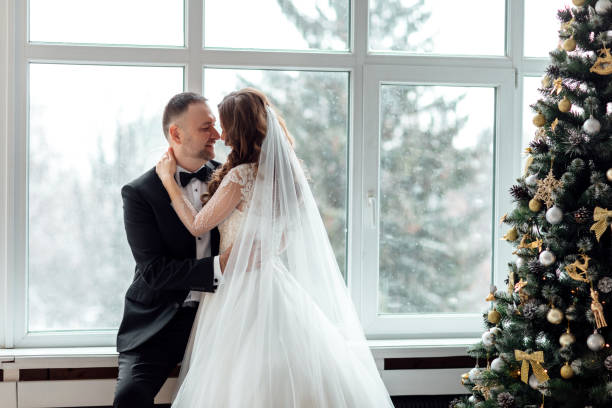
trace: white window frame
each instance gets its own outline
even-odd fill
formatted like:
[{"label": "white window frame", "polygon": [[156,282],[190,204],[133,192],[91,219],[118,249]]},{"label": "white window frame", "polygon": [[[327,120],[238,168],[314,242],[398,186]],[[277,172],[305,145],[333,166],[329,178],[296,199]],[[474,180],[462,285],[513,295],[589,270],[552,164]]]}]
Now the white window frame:
[{"label": "white window frame", "polygon": [[378,138],[378,89],[381,82],[491,86],[496,88],[495,159],[492,252],[492,281],[502,288],[511,255],[509,245],[499,241],[502,231],[497,220],[512,207],[507,191],[521,171],[522,76],[542,75],[547,64],[547,58],[523,58],[524,0],[506,0],[506,55],[497,57],[405,55],[368,52],[368,0],[351,0],[349,52],[292,52],[203,49],[203,0],[185,0],[185,47],[123,47],[40,44],[27,43],[27,1],[7,0],[0,5],[0,49],[2,73],[0,80],[0,265],[0,348],[45,347],[114,346],[116,331],[26,333],[25,323],[26,303],[27,215],[27,66],[31,62],[184,67],[185,90],[202,93],[204,68],[257,68],[348,72],[350,104],[348,146],[347,268],[349,289],[368,338],[375,339],[478,337],[482,330],[482,320],[479,314],[463,315],[379,316],[376,312],[378,290],[377,251],[378,230],[370,227],[371,210],[368,206],[368,193],[373,191],[378,201],[378,164],[372,153],[372,138]]}]

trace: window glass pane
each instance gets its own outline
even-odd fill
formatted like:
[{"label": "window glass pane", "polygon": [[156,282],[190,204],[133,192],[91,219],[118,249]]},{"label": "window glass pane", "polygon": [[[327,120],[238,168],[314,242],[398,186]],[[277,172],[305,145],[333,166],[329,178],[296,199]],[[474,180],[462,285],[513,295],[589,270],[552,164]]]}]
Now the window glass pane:
[{"label": "window glass pane", "polygon": [[542,96],[538,91],[541,86],[542,77],[523,77],[523,108],[522,145],[521,147],[523,152],[525,147],[526,148],[534,137],[537,128],[532,121],[535,114],[529,105],[535,104]]},{"label": "window glass pane", "polygon": [[30,20],[30,41],[37,42],[133,45],[184,46],[184,9],[182,0],[107,0],[103,1],[85,0],[30,0],[29,16]]},{"label": "window glass pane", "polygon": [[[311,179],[310,183],[339,265],[341,270],[345,272],[346,246],[348,112],[349,93],[348,88],[349,77],[347,72],[330,72],[222,69],[204,69],[204,91],[212,106],[216,106],[227,93],[249,86],[257,88],[264,92],[285,118],[289,131],[295,139],[296,154],[303,161]],[[222,153],[219,142],[216,146],[217,157],[227,156],[227,150]]]},{"label": "window glass pane", "polygon": [[[467,0],[459,1],[437,0],[369,0],[369,49],[375,51],[392,51],[412,53],[449,54],[468,55],[504,55],[505,39],[505,0]],[[487,16],[479,19],[477,24],[469,23],[477,16]]]},{"label": "window glass pane", "polygon": [[28,255],[28,327],[30,331],[59,330],[88,330],[118,327],[122,312],[124,294],[134,275],[134,262],[125,236],[120,187],[153,167],[167,146],[161,127],[161,113],[169,98],[183,89],[183,69],[174,67],[145,67],[30,64],[29,124]]},{"label": "window glass pane", "polygon": [[314,0],[310,1],[290,0],[262,0],[254,1],[232,0],[204,0],[204,41],[205,47],[213,47],[255,49],[316,50],[345,51],[349,49],[349,0]]},{"label": "window glass pane", "polygon": [[525,0],[525,10],[524,25],[525,29],[524,36],[524,55],[530,57],[547,57],[549,52],[557,47],[559,42],[558,32],[560,27],[560,22],[557,17],[557,11],[567,6],[573,6],[571,0]]},{"label": "window glass pane", "polygon": [[490,88],[436,86],[382,85],[381,91],[380,160],[379,313],[427,313],[478,312],[482,306],[482,294],[487,293],[491,278],[493,154],[492,144],[494,124],[495,90]]}]

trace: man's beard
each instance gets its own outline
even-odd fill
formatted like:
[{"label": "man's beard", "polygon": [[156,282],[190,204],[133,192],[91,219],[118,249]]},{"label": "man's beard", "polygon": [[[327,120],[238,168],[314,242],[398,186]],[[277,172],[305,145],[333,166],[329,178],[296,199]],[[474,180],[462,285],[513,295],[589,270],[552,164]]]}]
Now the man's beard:
[{"label": "man's beard", "polygon": [[197,155],[200,159],[208,161],[214,159],[215,155],[214,150],[212,153],[206,150],[207,149],[202,149]]}]

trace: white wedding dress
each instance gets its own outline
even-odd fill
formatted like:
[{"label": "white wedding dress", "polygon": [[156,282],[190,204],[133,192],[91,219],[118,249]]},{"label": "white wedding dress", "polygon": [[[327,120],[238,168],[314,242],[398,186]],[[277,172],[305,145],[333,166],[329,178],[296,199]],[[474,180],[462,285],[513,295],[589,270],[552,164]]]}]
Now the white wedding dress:
[{"label": "white wedding dress", "polygon": [[[281,135],[273,133],[278,123],[269,110],[268,131],[258,167],[253,164],[243,164],[234,168],[226,175],[214,196],[198,215],[187,201],[176,211],[185,225],[196,233],[218,226],[221,238],[220,247],[221,253],[233,243],[232,252],[224,276],[224,282],[215,293],[205,294],[199,306],[179,377],[179,387],[172,408],[319,408],[374,408],[393,407],[366,343],[327,238],[319,236],[323,228],[318,212],[313,217],[311,194],[294,154]],[[283,179],[291,193],[283,192],[277,178]],[[279,168],[279,147],[285,150]],[[263,174],[275,174],[273,180]],[[309,239],[326,242],[302,242]]]}]

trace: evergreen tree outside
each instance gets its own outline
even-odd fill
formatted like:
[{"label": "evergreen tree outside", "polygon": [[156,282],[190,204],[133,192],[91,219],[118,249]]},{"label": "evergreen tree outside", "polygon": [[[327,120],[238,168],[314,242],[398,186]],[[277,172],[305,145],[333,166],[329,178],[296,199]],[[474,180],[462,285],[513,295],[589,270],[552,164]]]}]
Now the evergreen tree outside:
[{"label": "evergreen tree outside", "polygon": [[479,359],[486,368],[475,368],[462,376],[462,383],[472,392],[471,396],[450,403],[453,408],[479,407],[547,407],[564,408],[612,406],[612,351],[609,344],[612,334],[608,326],[612,318],[610,304],[612,300],[612,170],[612,60],[608,47],[612,46],[612,3],[607,0],[573,0],[574,7],[559,10],[560,30],[560,47],[550,53],[551,61],[539,91],[543,97],[532,105],[537,132],[526,151],[528,155],[525,171],[510,191],[516,205],[502,220],[510,227],[504,237],[514,246],[516,257],[509,263],[508,288],[491,288],[491,309],[484,317],[487,330],[479,343],[469,349],[469,354]]}]

